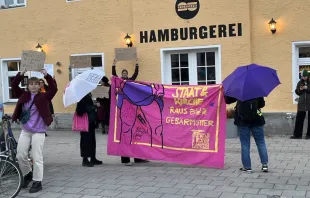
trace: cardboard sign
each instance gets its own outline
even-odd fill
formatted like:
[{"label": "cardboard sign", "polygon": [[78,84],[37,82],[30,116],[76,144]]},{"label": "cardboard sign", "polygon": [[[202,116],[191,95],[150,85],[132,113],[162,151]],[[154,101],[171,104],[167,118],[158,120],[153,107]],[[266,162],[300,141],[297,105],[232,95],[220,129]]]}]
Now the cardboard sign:
[{"label": "cardboard sign", "polygon": [[95,98],[102,98],[106,97],[104,98],[109,98],[109,93],[108,95],[109,88],[107,87],[102,86],[98,86],[95,90],[92,91],[92,97]]},{"label": "cardboard sign", "polygon": [[90,67],[92,65],[91,62],[91,56],[87,56],[88,55],[84,56],[71,56],[70,59],[70,64],[72,67],[73,68],[81,68]]},{"label": "cardboard sign", "polygon": [[21,66],[20,70],[22,71],[26,69],[28,71],[39,71],[44,68],[44,63],[46,58],[46,54],[44,52],[40,52],[28,50],[22,52]]},{"label": "cardboard sign", "polygon": [[136,48],[132,47],[134,48],[115,48],[115,59],[118,61],[125,61],[136,60],[137,58],[137,53]]},{"label": "cardboard sign", "polygon": [[[44,68],[47,72],[47,73],[53,77],[54,75],[54,65],[52,64],[44,64]],[[35,72],[31,72],[31,77],[36,77],[40,79],[44,78],[44,76],[41,72],[37,72],[33,71]]]}]

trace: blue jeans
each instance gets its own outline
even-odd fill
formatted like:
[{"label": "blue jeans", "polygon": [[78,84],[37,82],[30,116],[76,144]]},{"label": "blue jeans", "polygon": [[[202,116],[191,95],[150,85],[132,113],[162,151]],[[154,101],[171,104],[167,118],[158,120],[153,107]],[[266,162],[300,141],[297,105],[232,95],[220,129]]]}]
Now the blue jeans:
[{"label": "blue jeans", "polygon": [[260,158],[262,164],[267,164],[268,162],[268,157],[266,145],[265,143],[264,130],[263,126],[252,126],[254,127],[248,126],[238,126],[238,130],[240,134],[241,149],[241,153],[242,163],[244,168],[251,168],[250,148],[251,140],[250,142],[251,136],[251,132],[252,132],[254,139],[256,143]]}]

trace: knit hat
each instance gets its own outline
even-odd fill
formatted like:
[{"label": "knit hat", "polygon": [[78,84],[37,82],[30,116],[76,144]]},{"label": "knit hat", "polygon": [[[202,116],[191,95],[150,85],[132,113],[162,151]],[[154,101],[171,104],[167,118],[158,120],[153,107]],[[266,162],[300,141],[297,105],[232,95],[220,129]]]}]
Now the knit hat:
[{"label": "knit hat", "polygon": [[303,77],[308,77],[309,76],[309,72],[306,70],[302,70],[301,75]]}]

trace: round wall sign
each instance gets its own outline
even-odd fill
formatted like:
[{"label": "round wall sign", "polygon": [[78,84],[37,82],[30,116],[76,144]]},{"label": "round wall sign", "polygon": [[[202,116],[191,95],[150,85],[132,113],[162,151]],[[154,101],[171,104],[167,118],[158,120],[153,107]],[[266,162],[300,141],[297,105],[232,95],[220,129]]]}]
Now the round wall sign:
[{"label": "round wall sign", "polygon": [[178,16],[183,19],[187,19],[186,20],[194,18],[198,13],[200,8],[200,5],[199,0],[177,0],[176,2],[175,9]]}]

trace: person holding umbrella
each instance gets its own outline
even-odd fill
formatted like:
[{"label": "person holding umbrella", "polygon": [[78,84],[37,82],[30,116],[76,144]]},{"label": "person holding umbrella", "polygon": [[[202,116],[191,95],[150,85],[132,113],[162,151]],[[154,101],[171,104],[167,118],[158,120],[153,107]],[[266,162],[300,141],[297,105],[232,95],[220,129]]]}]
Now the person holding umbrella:
[{"label": "person holding umbrella", "polygon": [[235,120],[234,124],[238,127],[238,131],[240,135],[241,149],[241,156],[243,167],[239,170],[245,172],[252,172],[251,164],[250,151],[251,137],[251,133],[252,133],[257,146],[262,165],[262,171],[268,172],[268,155],[265,141],[264,132],[264,128],[265,120],[262,114],[260,109],[264,107],[265,103],[264,98],[258,98],[250,100],[244,101],[243,102],[234,98],[225,95],[225,103],[230,104],[237,102],[235,109],[235,114],[234,118]]},{"label": "person holding umbrella", "polygon": [[[93,102],[91,92],[84,97],[77,104],[76,111],[77,115],[82,117],[84,113],[87,113],[88,117],[89,127],[88,132],[81,131],[80,134],[80,147],[81,157],[83,158],[82,165],[83,166],[88,167],[92,167],[95,165],[101,165],[102,161],[97,160],[96,157],[96,140],[95,133],[96,123],[97,119],[96,108]],[[90,157],[90,162],[89,160]]]},{"label": "person holding umbrella", "polygon": [[235,108],[235,125],[238,127],[238,131],[240,135],[241,149],[241,158],[243,166],[239,171],[248,172],[252,172],[250,155],[251,133],[252,133],[257,146],[262,166],[262,172],[268,172],[268,156],[264,134],[264,128],[265,120],[261,110],[265,105],[264,97],[267,97],[272,90],[280,84],[279,79],[275,70],[268,67],[262,66],[255,64],[248,65],[239,67],[223,81],[225,97],[225,103],[230,104],[237,102]]},{"label": "person holding umbrella", "polygon": [[293,136],[289,137],[292,139],[301,139],[302,137],[303,131],[303,127],[306,114],[308,111],[308,126],[307,130],[306,139],[310,139],[310,118],[309,114],[310,108],[310,87],[308,87],[310,84],[309,78],[309,74],[307,70],[302,70],[301,74],[301,78],[296,87],[295,92],[299,97],[298,102],[298,106],[296,118],[295,127]]},{"label": "person holding umbrella", "polygon": [[102,161],[96,160],[96,144],[95,131],[97,115],[96,112],[96,108],[93,101],[91,93],[94,89],[96,89],[98,84],[105,75],[104,71],[91,69],[92,70],[88,70],[77,76],[66,86],[63,97],[63,102],[65,108],[77,102],[76,111],[76,116],[82,117],[86,113],[88,116],[88,131],[81,131],[80,145],[81,156],[83,159],[82,166],[91,167],[102,164]]}]

